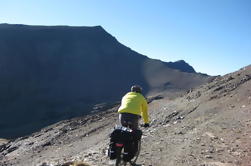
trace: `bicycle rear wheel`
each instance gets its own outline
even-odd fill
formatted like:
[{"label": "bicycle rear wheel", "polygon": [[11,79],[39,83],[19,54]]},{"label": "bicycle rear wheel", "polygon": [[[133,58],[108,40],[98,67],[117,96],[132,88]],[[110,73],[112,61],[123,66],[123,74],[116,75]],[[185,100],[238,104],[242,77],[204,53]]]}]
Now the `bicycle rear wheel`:
[{"label": "bicycle rear wheel", "polygon": [[141,140],[139,140],[138,143],[138,149],[134,157],[131,161],[130,163],[132,166],[135,165],[137,160],[140,153],[141,147]]},{"label": "bicycle rear wheel", "polygon": [[127,163],[125,161],[124,162],[122,158],[123,148],[118,148],[116,153],[117,155],[115,166],[126,166]]}]

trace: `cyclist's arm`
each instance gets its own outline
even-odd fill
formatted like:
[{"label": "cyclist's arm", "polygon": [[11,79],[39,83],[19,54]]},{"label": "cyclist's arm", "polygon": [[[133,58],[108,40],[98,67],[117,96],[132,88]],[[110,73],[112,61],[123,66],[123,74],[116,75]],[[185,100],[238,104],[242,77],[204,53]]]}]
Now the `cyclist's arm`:
[{"label": "cyclist's arm", "polygon": [[144,98],[142,105],[142,116],[145,124],[148,123],[149,123],[148,111],[148,107],[147,102]]}]

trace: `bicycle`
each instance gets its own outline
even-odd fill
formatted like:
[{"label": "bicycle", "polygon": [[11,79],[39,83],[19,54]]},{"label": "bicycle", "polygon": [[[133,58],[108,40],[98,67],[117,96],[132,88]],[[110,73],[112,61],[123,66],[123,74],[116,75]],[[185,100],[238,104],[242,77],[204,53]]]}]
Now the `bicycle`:
[{"label": "bicycle", "polygon": [[[132,159],[128,161],[123,160],[123,156],[125,153],[124,148],[125,146],[125,142],[121,141],[122,142],[118,142],[114,145],[116,145],[116,159],[115,166],[125,166],[129,163],[132,166],[136,166],[136,162],[140,153],[141,145],[141,139],[138,139],[137,141],[138,145],[137,146],[137,150]],[[132,130],[132,126],[131,122],[126,122],[124,126],[123,124],[124,130],[129,130],[127,129],[134,131]],[[142,135],[142,132],[143,131],[139,130],[141,133]]]}]

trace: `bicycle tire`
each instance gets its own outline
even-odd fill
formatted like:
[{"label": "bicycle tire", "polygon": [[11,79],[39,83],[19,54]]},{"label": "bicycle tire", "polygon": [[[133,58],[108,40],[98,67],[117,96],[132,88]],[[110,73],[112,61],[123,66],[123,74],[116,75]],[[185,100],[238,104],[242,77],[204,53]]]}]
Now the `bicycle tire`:
[{"label": "bicycle tire", "polygon": [[121,154],[122,148],[118,148],[116,152],[116,159],[115,166],[120,166],[120,165],[121,159],[122,161]]},{"label": "bicycle tire", "polygon": [[139,156],[141,148],[141,141],[142,140],[138,141],[138,148],[137,152],[134,157],[131,161],[130,163],[131,165],[135,165],[136,162]]},{"label": "bicycle tire", "polygon": [[116,163],[115,161],[115,166],[126,166],[127,162],[123,161],[122,156],[123,150],[123,146],[122,148],[118,148],[116,154],[117,154]]}]

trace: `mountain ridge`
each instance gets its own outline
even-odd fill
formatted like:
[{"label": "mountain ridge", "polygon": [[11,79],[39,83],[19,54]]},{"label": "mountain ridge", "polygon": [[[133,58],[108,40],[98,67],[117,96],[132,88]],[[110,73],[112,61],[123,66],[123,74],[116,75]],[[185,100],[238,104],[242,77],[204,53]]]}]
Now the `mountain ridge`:
[{"label": "mountain ridge", "polygon": [[[50,124],[54,123],[60,120],[87,114],[91,111],[94,105],[105,102],[109,103],[120,100],[121,96],[134,84],[140,84],[144,89],[145,95],[162,91],[184,91],[206,82],[209,77],[196,73],[192,67],[182,61],[176,63],[172,63],[173,68],[168,67],[168,63],[151,59],[134,51],[120,43],[100,26],[92,27],[80,27],[58,26],[54,27],[46,26],[38,26],[16,25],[4,24],[0,30],[0,77],[2,78],[0,84],[0,124],[0,137],[4,137],[9,138],[24,135]],[[180,64],[185,66],[180,69]]]},{"label": "mountain ridge", "polygon": [[[46,26],[42,25],[32,25],[18,24],[14,24],[2,23],[1,25],[0,23],[0,28],[4,28],[9,30],[9,28],[16,29],[14,28],[18,28],[20,31],[20,28],[36,30],[45,30],[43,29],[50,30],[58,30],[58,28],[63,29],[69,29],[67,30],[74,29],[82,29],[97,30],[105,32],[107,34],[115,40],[118,41],[115,37],[108,33],[101,25],[93,26],[75,26],[59,25],[55,25],[49,26],[51,25]],[[155,60],[160,61],[167,64],[168,67],[179,70],[183,72],[188,72],[195,73],[195,71],[193,68],[193,67],[183,60],[178,60],[174,62],[165,62],[161,60],[149,58],[153,60]],[[131,48],[124,45],[120,43],[120,44],[138,54],[144,57],[150,58],[148,57],[145,55],[140,54],[134,50],[131,49]]]}]

